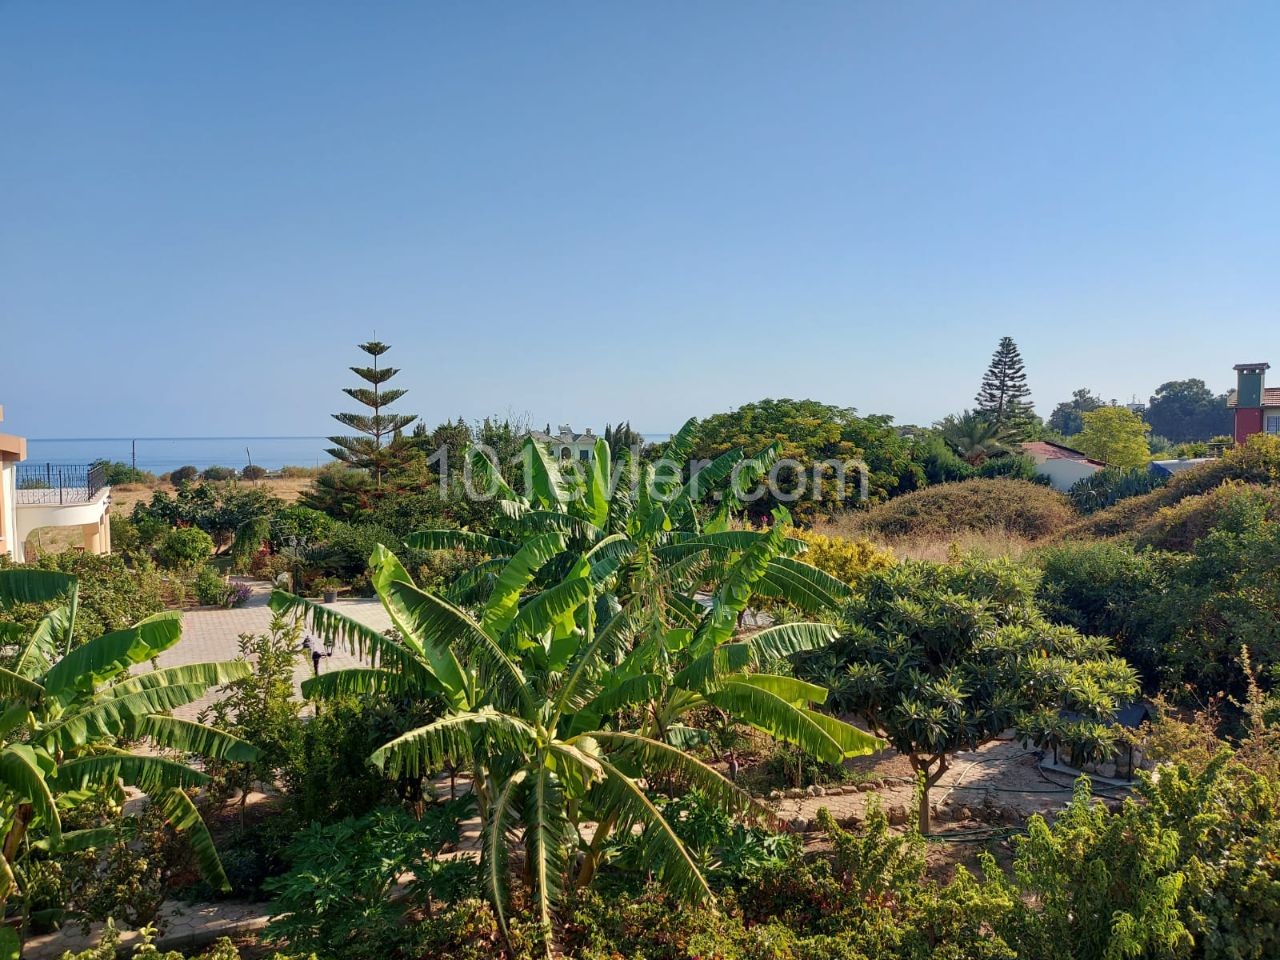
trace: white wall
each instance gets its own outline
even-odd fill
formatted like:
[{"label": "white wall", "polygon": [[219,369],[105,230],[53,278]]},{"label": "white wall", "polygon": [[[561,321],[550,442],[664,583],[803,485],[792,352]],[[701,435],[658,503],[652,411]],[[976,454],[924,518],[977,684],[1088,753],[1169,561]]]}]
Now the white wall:
[{"label": "white wall", "polygon": [[1036,472],[1048,478],[1052,487],[1057,490],[1065,492],[1076,482],[1097,472],[1102,468],[1093,464],[1081,461],[1066,459],[1053,459],[1047,458],[1037,463]]},{"label": "white wall", "polygon": [[17,522],[15,505],[16,495],[16,475],[15,462],[0,459],[0,538],[5,542],[6,552],[16,559],[22,559],[19,552],[21,548],[17,539]]}]

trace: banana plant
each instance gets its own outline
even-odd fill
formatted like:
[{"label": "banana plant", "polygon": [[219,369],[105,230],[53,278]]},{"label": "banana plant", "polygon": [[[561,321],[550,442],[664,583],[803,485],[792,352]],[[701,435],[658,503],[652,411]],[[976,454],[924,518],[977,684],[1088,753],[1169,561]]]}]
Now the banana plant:
[{"label": "banana plant", "polygon": [[0,572],[0,612],[18,603],[57,604],[30,629],[14,623],[0,623],[5,648],[12,652],[0,674],[0,908],[18,891],[13,865],[35,837],[49,850],[98,847],[111,838],[112,827],[63,833],[62,814],[105,789],[123,800],[122,786],[139,788],[164,812],[173,827],[189,836],[200,871],[215,887],[230,889],[211,837],[187,791],[205,784],[209,777],[185,763],[148,753],[131,752],[123,745],[139,741],[183,754],[238,761],[254,760],[256,748],[215,728],[171,716],[170,711],[200,699],[210,688],[247,675],[250,666],[236,661],[197,663],[129,675],[130,668],[146,663],[177,643],[181,636],[180,613],[161,613],[71,649],[78,599],[76,577],[16,568]]},{"label": "banana plant", "polygon": [[[705,584],[718,578],[746,547],[763,537],[759,531],[731,529],[731,519],[776,460],[780,448],[776,442],[751,458],[734,448],[697,470],[675,469],[688,460],[699,423],[692,418],[668,441],[661,469],[635,463],[627,451],[616,462],[603,439],[597,440],[591,461],[568,461],[566,471],[544,446],[529,438],[522,451],[527,470],[527,495],[515,492],[482,450],[470,451],[471,474],[496,494],[499,521],[497,534],[453,529],[426,530],[408,536],[406,545],[414,549],[464,549],[487,557],[448,589],[448,598],[463,605],[484,599],[500,573],[526,541],[547,532],[562,533],[568,545],[565,562],[580,554],[587,556],[598,584],[615,576],[615,594],[625,595],[638,588],[632,581],[653,577],[659,570],[674,601],[687,611],[696,608],[694,597]],[[849,586],[796,559],[807,548],[803,540],[788,537],[755,580],[753,590],[757,597],[782,600],[805,613],[817,614],[833,610],[849,598]],[[565,571],[563,563],[549,567],[554,575]]]},{"label": "banana plant", "polygon": [[[575,555],[561,531],[532,534],[494,571],[492,589],[468,611],[445,596],[421,590],[391,552],[379,546],[371,559],[374,586],[394,625],[394,637],[379,634],[327,608],[279,591],[272,597],[275,610],[303,614],[314,631],[352,647],[369,665],[309,679],[303,692],[319,697],[376,693],[437,695],[449,705],[445,716],[382,745],[370,759],[393,775],[424,776],[447,765],[469,767],[483,827],[485,880],[500,921],[506,927],[508,844],[519,835],[525,847],[526,871],[537,912],[547,930],[566,883],[590,883],[610,835],[640,832],[661,880],[685,900],[706,904],[712,895],[696,864],[644,790],[642,778],[669,777],[699,788],[731,814],[767,818],[770,814],[719,772],[683,750],[690,729],[677,722],[691,711],[709,705],[833,762],[875,748],[875,739],[813,709],[826,698],[826,689],[757,670],[775,659],[832,643],[836,630],[821,623],[779,624],[734,643],[737,621],[769,564],[785,547],[780,524],[739,551],[709,604],[678,608],[667,604],[663,579],[644,580],[624,599],[615,592],[617,569],[600,563],[595,548]],[[568,866],[572,852],[582,852],[582,864],[570,881]]]}]

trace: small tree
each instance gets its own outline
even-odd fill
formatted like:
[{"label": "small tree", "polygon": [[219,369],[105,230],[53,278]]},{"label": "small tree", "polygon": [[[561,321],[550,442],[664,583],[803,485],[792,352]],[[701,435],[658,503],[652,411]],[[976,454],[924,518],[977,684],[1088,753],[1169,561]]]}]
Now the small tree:
[{"label": "small tree", "polygon": [[189,574],[205,563],[213,553],[214,547],[213,539],[202,530],[195,527],[171,529],[161,541],[157,551],[157,559],[162,566],[181,574]]},{"label": "small tree", "polygon": [[1005,336],[1000,340],[975,400],[978,412],[984,414],[999,427],[1013,433],[1017,439],[1023,439],[1036,419],[1032,405],[1023,362],[1016,344],[1011,337]]},{"label": "small tree", "polygon": [[373,367],[350,367],[353,372],[371,387],[344,388],[345,393],[370,409],[372,413],[337,413],[332,416],[341,423],[358,432],[360,436],[333,436],[328,439],[337,446],[327,450],[333,457],[352,466],[367,470],[372,476],[377,487],[381,487],[383,475],[394,460],[391,440],[418,418],[413,414],[391,414],[383,411],[406,393],[404,389],[382,389],[382,385],[399,373],[396,367],[378,367],[378,358],[390,349],[389,345],[376,341],[370,341],[357,346],[373,358]]},{"label": "small tree", "polygon": [[241,791],[239,807],[242,828],[248,795],[255,782],[274,784],[289,761],[291,751],[300,734],[299,719],[301,704],[294,696],[294,671],[301,654],[301,626],[295,621],[276,614],[265,634],[240,634],[238,662],[246,664],[252,671],[233,680],[222,688],[222,696],[200,714],[200,721],[226,730],[257,748],[258,754],[252,762],[213,761],[210,765],[225,785]]},{"label": "small tree", "polygon": [[848,631],[836,646],[801,663],[802,672],[821,677],[834,688],[830,701],[838,709],[854,712],[907,757],[924,782],[918,813],[920,831],[930,828],[929,791],[949,768],[949,756],[958,750],[973,750],[1011,728],[1041,745],[1067,745],[1099,758],[1110,751],[1113,735],[1105,721],[1136,688],[1133,669],[1109,652],[1109,641],[1046,622],[1033,601],[1038,574],[1007,559],[969,558],[950,564],[908,562],[868,574],[861,584],[862,595],[847,612]]},{"label": "small tree", "polygon": [[1109,406],[1082,414],[1083,429],[1074,442],[1080,451],[1113,467],[1133,469],[1145,466],[1149,459],[1149,449],[1146,438],[1150,428],[1136,413],[1123,407]]}]

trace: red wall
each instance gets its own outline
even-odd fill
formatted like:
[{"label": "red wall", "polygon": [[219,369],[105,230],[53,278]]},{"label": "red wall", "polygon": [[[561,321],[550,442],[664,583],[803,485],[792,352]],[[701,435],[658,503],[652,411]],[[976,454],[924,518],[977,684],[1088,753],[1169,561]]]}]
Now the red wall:
[{"label": "red wall", "polygon": [[1262,408],[1237,408],[1235,412],[1235,442],[1244,443],[1248,436],[1262,431]]}]

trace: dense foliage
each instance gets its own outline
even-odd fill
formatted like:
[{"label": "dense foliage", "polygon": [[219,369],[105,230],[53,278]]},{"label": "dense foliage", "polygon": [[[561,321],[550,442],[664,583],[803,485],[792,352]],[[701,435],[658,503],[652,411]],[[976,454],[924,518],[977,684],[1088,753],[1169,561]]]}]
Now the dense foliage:
[{"label": "dense foliage", "polygon": [[[876,503],[924,484],[923,470],[913,458],[910,442],[898,434],[888,416],[858,416],[854,410],[826,405],[812,400],[766,399],[706,418],[699,427],[691,455],[698,459],[713,459],[736,447],[753,453],[778,442],[778,459],[799,462],[801,470],[786,468],[777,472],[777,487],[786,494],[798,489],[813,490],[816,464],[864,461],[868,470],[866,503]],[[808,497],[786,505],[802,520],[821,507],[855,506],[860,503],[859,478],[853,470],[847,474],[843,499],[836,500],[834,476],[829,470],[819,479],[825,494],[821,500]],[[750,503],[750,516],[764,519],[779,503],[770,493]]]},{"label": "dense foliage", "polygon": [[929,830],[928,789],[948,770],[950,753],[975,748],[1010,728],[1039,745],[1062,749],[1077,762],[1106,758],[1113,747],[1115,733],[1107,721],[1136,692],[1132,672],[1123,661],[1110,655],[1108,642],[1044,620],[1035,604],[1035,572],[1011,561],[964,558],[950,565],[908,561],[862,578],[860,594],[848,608],[839,643],[804,657],[802,675],[830,687],[830,703],[839,712],[854,712],[908,758],[925,780],[918,811],[921,832]]},{"label": "dense foliage", "polygon": [[1110,507],[1122,500],[1148,493],[1167,484],[1168,476],[1145,467],[1125,468],[1109,466],[1075,482],[1067,493],[1080,513],[1089,514]]}]

